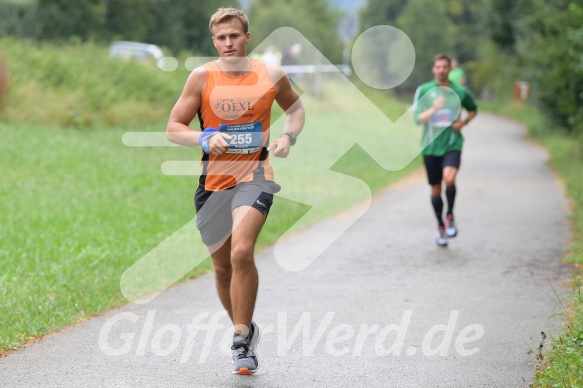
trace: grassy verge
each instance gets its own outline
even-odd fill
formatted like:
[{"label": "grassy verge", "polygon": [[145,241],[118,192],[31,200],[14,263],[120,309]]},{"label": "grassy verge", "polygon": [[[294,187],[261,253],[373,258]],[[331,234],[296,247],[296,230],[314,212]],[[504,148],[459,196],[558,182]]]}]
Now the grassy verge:
[{"label": "grassy verge", "polygon": [[[518,120],[527,126],[531,134],[541,141],[550,153],[550,162],[552,166],[561,176],[564,180],[568,194],[573,199],[573,208],[571,216],[574,232],[574,238],[564,260],[570,263],[583,264],[583,139],[557,130],[550,130],[551,125],[540,112],[526,104],[517,104],[512,102],[500,103],[488,102],[481,104],[481,109]],[[536,374],[536,380],[532,387],[583,387],[583,296],[580,282],[575,278],[574,285],[575,293],[569,304],[569,310],[566,331],[559,337],[553,340],[551,350],[545,354]]]},{"label": "grassy verge", "polygon": [[156,67],[110,60],[108,48],[90,43],[71,45],[44,43],[6,38],[0,40],[0,53],[4,58],[8,73],[8,92],[5,109],[0,114],[0,119],[4,122],[80,128],[122,126],[128,128],[136,128],[154,123],[164,125],[169,111],[178,97],[188,73],[184,71],[163,72]]},{"label": "grassy verge", "polygon": [[[89,45],[56,47],[3,40],[3,51],[10,71],[11,90],[0,126],[2,162],[0,166],[0,237],[0,313],[3,323],[0,327],[0,353],[16,349],[28,341],[128,302],[120,292],[120,278],[126,269],[195,217],[192,201],[197,177],[167,176],[160,172],[161,163],[170,160],[198,160],[200,150],[180,147],[125,147],[121,140],[126,131],[163,131],[169,111],[181,90],[187,73],[162,73],[158,70],[137,65],[109,62],[104,48]],[[330,152],[332,163],[319,165],[325,175],[351,176],[362,180],[374,191],[403,176],[419,165],[419,159],[396,171],[388,171],[353,141],[352,131],[366,131],[356,116],[353,122],[337,113],[367,102],[342,85],[330,85],[322,101],[305,96],[310,115],[309,122],[293,152],[303,157]],[[278,197],[258,243],[259,247],[271,244],[311,208],[305,202]],[[351,186],[339,187],[333,196],[328,185],[311,198],[324,206],[308,222],[313,222],[363,199]],[[290,176],[284,187],[313,185],[305,179],[310,178],[314,164],[304,163],[296,168],[276,167],[276,173],[285,170],[299,172]],[[368,91],[387,116],[394,117],[406,108],[384,94]],[[208,260],[185,277],[191,277],[210,268]],[[340,134],[339,128],[350,128]]]}]

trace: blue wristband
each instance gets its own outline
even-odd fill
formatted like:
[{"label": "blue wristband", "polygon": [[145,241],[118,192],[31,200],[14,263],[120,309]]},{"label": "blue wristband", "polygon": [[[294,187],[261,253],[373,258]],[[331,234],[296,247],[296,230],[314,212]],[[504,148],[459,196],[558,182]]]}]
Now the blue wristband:
[{"label": "blue wristband", "polygon": [[203,149],[205,153],[210,154],[209,143],[210,138],[220,132],[217,129],[213,128],[207,128],[202,131],[200,137],[199,135],[198,143]]}]

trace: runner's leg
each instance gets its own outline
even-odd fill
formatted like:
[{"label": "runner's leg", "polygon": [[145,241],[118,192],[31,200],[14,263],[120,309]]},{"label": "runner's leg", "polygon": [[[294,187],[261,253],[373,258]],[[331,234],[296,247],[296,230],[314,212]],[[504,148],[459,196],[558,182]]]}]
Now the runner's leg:
[{"label": "runner's leg", "polygon": [[443,206],[444,204],[441,195],[441,183],[437,184],[431,185],[431,200],[434,211],[440,227],[444,227],[443,216]]},{"label": "runner's leg", "polygon": [[443,178],[445,182],[446,188],[446,196],[448,203],[448,208],[447,212],[448,218],[452,218],[453,211],[456,194],[456,179],[459,169],[461,162],[461,150],[453,150],[455,151],[450,151],[444,155],[443,164]]},{"label": "runner's leg", "polygon": [[445,166],[443,171],[443,175],[446,187],[446,194],[448,205],[447,215],[453,214],[453,211],[456,193],[456,188],[455,181],[458,171],[456,167],[449,166]]},{"label": "runner's leg", "polygon": [[231,253],[231,237],[229,236],[225,242],[208,247],[212,259],[215,275],[215,282],[218,295],[223,306],[228,313],[229,317],[233,322],[233,315],[231,297],[231,284],[232,276]]},{"label": "runner's leg", "polygon": [[[250,206],[239,206],[233,210],[233,232],[231,238],[231,254],[232,276],[230,293],[233,312],[233,323],[236,325],[244,325],[249,329],[253,313],[257,294],[258,284],[258,274],[254,259],[254,249],[257,238],[266,219],[266,215],[257,209]],[[238,333],[242,331],[235,326],[235,332]]]},{"label": "runner's leg", "polygon": [[443,202],[441,196],[443,173],[442,167],[443,157],[424,155],[424,163],[426,170],[429,184],[431,185],[431,201],[439,226],[444,226],[442,214],[443,212]]}]

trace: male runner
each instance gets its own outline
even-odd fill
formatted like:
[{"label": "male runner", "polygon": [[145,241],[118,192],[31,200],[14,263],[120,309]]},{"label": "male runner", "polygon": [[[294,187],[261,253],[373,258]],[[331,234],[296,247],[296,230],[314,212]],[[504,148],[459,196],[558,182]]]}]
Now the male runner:
[{"label": "male runner", "polygon": [[[166,135],[171,142],[187,146],[202,146],[202,171],[194,200],[197,213],[197,225],[203,241],[208,248],[214,265],[216,285],[219,297],[234,325],[232,353],[234,366],[232,374],[254,374],[258,366],[256,350],[260,336],[259,328],[252,320],[258,286],[258,275],[254,260],[254,246],[272,204],[273,196],[280,188],[274,181],[273,169],[269,157],[269,150],[277,157],[286,157],[303,127],[305,113],[299,97],[282,68],[246,57],[246,47],[250,41],[247,16],[235,8],[220,8],[210,19],[209,27],[220,58],[193,70],[186,83],[182,94],[171,112]],[[273,100],[284,110],[286,117],[284,133],[270,142],[270,119]],[[193,129],[188,126],[198,113],[200,129]]]},{"label": "male runner", "polygon": [[451,69],[448,75],[448,79],[452,82],[456,83],[460,85],[465,86],[466,82],[466,78],[465,71],[460,67],[458,62],[456,58],[451,58]]},{"label": "male runner", "polygon": [[[477,115],[477,105],[472,95],[467,88],[459,84],[450,82],[448,78],[451,63],[449,56],[442,54],[434,55],[432,71],[435,80],[420,85],[417,89],[414,100],[414,117],[416,122],[424,124],[424,129],[422,141],[422,152],[429,182],[431,186],[431,200],[438,223],[438,231],[436,241],[438,246],[444,247],[448,246],[448,237],[453,238],[459,233],[454,220],[453,210],[456,193],[456,186],[455,181],[461,161],[461,152],[464,139],[460,131]],[[445,180],[445,192],[448,204],[445,223],[443,219],[442,180]],[[459,100],[462,107],[468,111],[466,118],[454,117]],[[421,99],[426,93],[430,93],[431,99]]]}]

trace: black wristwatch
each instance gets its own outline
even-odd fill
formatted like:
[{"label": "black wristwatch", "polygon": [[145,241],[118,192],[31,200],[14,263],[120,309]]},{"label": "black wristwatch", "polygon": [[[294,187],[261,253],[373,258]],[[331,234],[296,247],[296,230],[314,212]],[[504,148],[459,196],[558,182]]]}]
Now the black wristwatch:
[{"label": "black wristwatch", "polygon": [[295,145],[297,138],[296,140],[296,136],[294,132],[285,132],[281,135],[287,135],[290,139],[291,144],[292,146]]}]

